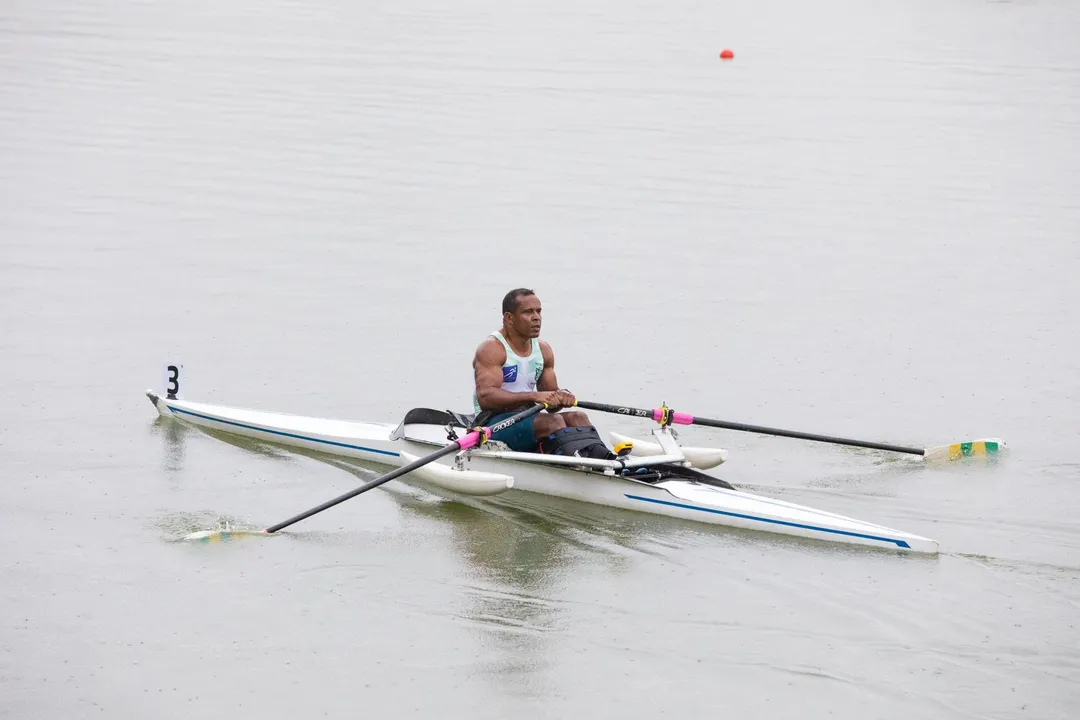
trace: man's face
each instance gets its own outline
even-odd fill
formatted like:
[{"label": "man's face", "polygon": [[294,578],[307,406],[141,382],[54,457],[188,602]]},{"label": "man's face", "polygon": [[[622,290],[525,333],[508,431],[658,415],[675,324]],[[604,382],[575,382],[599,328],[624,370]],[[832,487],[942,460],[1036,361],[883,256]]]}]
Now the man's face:
[{"label": "man's face", "polygon": [[526,337],[533,338],[539,337],[541,328],[541,317],[542,311],[541,304],[537,296],[530,295],[518,298],[516,311],[512,313],[506,313],[504,317],[506,321],[515,332]]}]

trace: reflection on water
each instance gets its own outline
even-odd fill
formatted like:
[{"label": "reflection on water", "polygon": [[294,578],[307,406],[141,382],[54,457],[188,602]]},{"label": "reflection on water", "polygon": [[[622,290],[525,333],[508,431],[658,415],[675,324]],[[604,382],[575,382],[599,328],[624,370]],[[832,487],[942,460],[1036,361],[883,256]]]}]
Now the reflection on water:
[{"label": "reflection on water", "polygon": [[185,459],[185,442],[192,433],[201,433],[238,448],[277,460],[290,461],[292,457],[281,446],[246,437],[186,423],[178,419],[160,415],[151,422],[151,433],[161,435],[166,450],[163,456],[163,466],[166,471],[173,473],[182,471]]},{"label": "reflection on water", "polygon": [[[465,623],[486,653],[477,662],[478,674],[495,681],[505,691],[508,684],[519,692],[543,693],[544,687],[536,685],[553,656],[550,646],[560,627],[561,603],[555,599],[559,588],[583,558],[573,547],[582,545],[568,536],[572,530],[540,514],[493,504],[488,498],[482,500],[460,497],[446,497],[391,482],[381,487],[407,514],[436,524],[440,531],[436,535],[448,534],[456,555],[466,563],[468,571],[452,582],[451,592],[441,594],[454,599],[453,615]],[[298,453],[346,471],[366,483],[386,468],[375,470],[368,464],[300,449]]]},{"label": "reflection on water", "polygon": [[559,588],[578,563],[556,527],[541,518],[513,518],[464,501],[450,500],[434,503],[414,495],[393,491],[408,512],[437,523],[449,532],[453,548],[469,569],[457,580],[452,594],[455,616],[465,623],[484,652],[478,658],[475,672],[494,681],[505,689],[507,682],[519,692],[541,692],[534,680],[542,676],[555,655],[551,646],[558,636],[564,607],[557,598]]},{"label": "reflection on water", "polygon": [[151,434],[160,435],[163,441],[164,451],[162,458],[163,469],[170,474],[178,472],[183,468],[185,457],[184,452],[185,448],[184,439],[186,435],[192,431],[194,427],[160,415],[152,421],[150,428]]},{"label": "reflection on water", "polygon": [[215,439],[241,449],[259,454],[267,458],[288,462],[292,461],[291,453],[279,445],[248,437],[234,434],[214,429],[197,426],[197,430]]}]

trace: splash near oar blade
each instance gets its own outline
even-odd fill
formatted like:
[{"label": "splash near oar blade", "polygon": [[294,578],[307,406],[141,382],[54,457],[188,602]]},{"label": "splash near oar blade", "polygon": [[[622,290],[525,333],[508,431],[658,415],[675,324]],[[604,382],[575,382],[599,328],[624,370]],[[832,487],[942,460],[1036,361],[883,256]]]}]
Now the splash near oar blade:
[{"label": "splash near oar blade", "polygon": [[954,461],[972,457],[994,457],[1005,447],[1004,441],[999,438],[993,438],[967,442],[955,443],[926,449],[923,456],[927,460],[941,460]]}]

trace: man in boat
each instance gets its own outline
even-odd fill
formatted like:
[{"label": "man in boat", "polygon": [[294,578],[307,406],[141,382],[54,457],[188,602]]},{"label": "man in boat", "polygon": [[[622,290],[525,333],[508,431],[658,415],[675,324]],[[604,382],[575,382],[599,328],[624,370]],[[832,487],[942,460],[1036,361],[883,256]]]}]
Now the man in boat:
[{"label": "man in boat", "polygon": [[578,411],[559,412],[575,406],[577,400],[570,391],[559,388],[555,372],[554,354],[549,344],[539,339],[542,322],[541,303],[533,290],[518,288],[507,293],[502,302],[503,327],[482,342],[475,353],[473,364],[475,380],[474,409],[478,414],[478,424],[490,426],[535,403],[547,403],[547,412],[538,414],[493,435],[491,439],[503,442],[514,451],[574,455],[609,458],[614,456],[605,446],[585,413]]}]

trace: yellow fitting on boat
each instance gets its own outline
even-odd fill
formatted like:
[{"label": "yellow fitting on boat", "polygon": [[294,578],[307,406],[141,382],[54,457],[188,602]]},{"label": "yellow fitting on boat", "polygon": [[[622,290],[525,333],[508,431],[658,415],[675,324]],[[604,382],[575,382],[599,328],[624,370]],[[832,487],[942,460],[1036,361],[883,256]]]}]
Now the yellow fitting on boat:
[{"label": "yellow fitting on boat", "polygon": [[620,457],[628,455],[632,452],[634,446],[633,442],[627,441],[616,444],[613,449],[616,455]]}]

